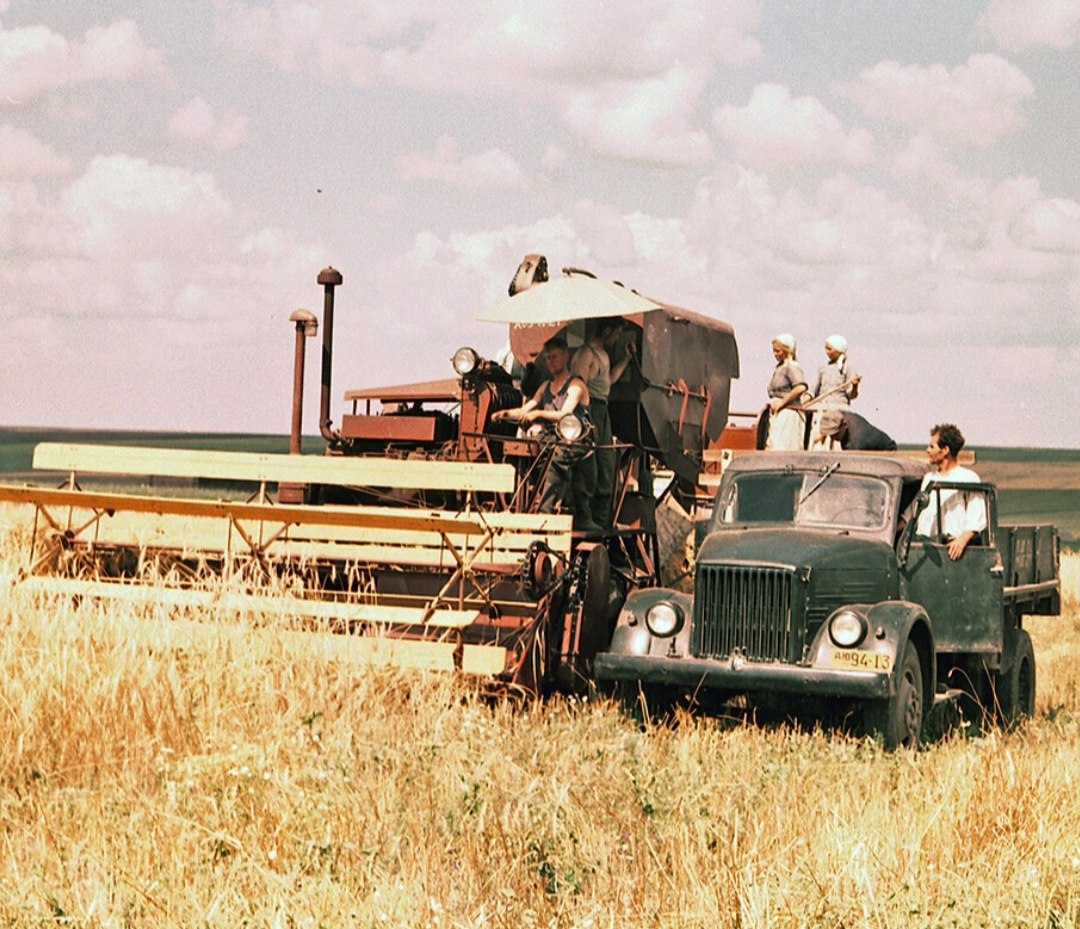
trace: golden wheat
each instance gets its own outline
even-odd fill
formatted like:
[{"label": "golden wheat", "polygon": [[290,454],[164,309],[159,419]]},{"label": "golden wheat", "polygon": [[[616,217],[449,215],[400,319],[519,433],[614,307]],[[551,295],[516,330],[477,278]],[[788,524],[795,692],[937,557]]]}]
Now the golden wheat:
[{"label": "golden wheat", "polygon": [[610,701],[560,701],[523,706],[488,699],[467,681],[446,676],[397,673],[289,657],[285,649],[244,647],[226,635],[198,649],[156,645],[130,633],[146,610],[19,594],[9,585],[19,558],[14,539],[4,553],[0,615],[0,767],[4,862],[0,872],[0,920],[11,926],[322,926],[461,927],[1070,926],[1080,924],[1080,700],[1080,557],[1065,558],[1065,615],[1030,621],[1039,661],[1038,718],[1012,734],[994,731],[974,740],[955,732],[917,754],[886,754],[872,741],[785,728],[764,729],[679,716],[673,726],[639,726]]}]

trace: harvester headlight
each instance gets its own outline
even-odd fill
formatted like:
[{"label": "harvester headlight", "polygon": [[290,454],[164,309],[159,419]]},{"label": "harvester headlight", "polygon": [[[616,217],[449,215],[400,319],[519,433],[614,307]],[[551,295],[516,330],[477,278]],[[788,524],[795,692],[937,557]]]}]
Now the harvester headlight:
[{"label": "harvester headlight", "polygon": [[652,634],[661,637],[671,637],[681,630],[684,620],[684,613],[678,605],[670,601],[661,600],[649,607],[645,614],[646,626]]},{"label": "harvester headlight", "polygon": [[466,376],[474,372],[479,366],[481,361],[481,357],[475,350],[470,347],[461,347],[453,355],[451,359],[452,365],[456,373],[462,377]]},{"label": "harvester headlight", "polygon": [[860,616],[851,610],[842,610],[831,617],[829,624],[829,635],[835,645],[845,648],[854,647],[862,641],[866,632],[866,624]]},{"label": "harvester headlight", "polygon": [[578,417],[572,414],[567,414],[559,419],[556,424],[556,431],[560,439],[565,442],[574,442],[578,440],[583,433],[584,429],[582,422]]}]

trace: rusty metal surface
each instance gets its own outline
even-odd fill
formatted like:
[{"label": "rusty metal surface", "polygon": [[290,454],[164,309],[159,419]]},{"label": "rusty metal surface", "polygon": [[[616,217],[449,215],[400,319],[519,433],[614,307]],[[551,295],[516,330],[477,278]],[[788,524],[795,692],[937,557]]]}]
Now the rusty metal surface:
[{"label": "rusty metal surface", "polygon": [[459,400],[461,395],[461,384],[457,378],[444,378],[434,380],[387,386],[352,390],[346,391],[344,397],[346,401],[375,400],[389,402],[454,402]]}]

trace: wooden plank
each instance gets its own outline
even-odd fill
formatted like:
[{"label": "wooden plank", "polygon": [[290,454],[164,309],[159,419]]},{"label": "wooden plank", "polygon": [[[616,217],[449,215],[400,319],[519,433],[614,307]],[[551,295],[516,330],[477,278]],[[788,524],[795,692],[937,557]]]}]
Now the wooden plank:
[{"label": "wooden plank", "polygon": [[[388,638],[378,636],[338,634],[324,631],[297,631],[255,626],[245,623],[205,623],[192,620],[153,617],[117,618],[102,611],[90,611],[79,625],[65,624],[59,634],[85,635],[89,628],[102,638],[113,636],[132,646],[150,649],[180,649],[225,655],[232,651],[260,660],[277,660],[339,662],[363,667],[380,666],[429,671],[454,671],[456,646],[452,643]],[[460,652],[462,672],[473,675],[490,676],[501,674],[506,667],[506,649],[500,646],[464,645]]]},{"label": "wooden plank", "polygon": [[[289,531],[263,549],[267,559],[322,560],[356,563],[398,564],[420,567],[455,567],[457,562],[438,536],[430,533],[396,532],[389,530],[352,531],[347,527],[323,527],[324,532],[317,534],[302,526]],[[237,533],[230,535],[228,523],[182,516],[117,512],[103,517],[99,527],[88,527],[74,542],[78,544],[108,546],[214,557],[228,553],[244,554],[248,546]],[[561,552],[564,536],[540,536],[516,534],[497,536],[483,549],[477,560],[483,565],[520,566],[531,543],[537,540],[549,542],[551,551]],[[483,537],[451,534],[448,541],[460,554],[475,549]],[[265,543],[256,526],[240,523],[246,532],[261,546]]]},{"label": "wooden plank", "polygon": [[33,461],[34,469],[71,472],[166,476],[276,483],[288,483],[512,493],[517,485],[513,466],[508,464],[402,459],[233,452],[47,442],[36,445]]},{"label": "wooden plank", "polygon": [[[409,533],[428,533],[433,540],[445,534],[453,540],[478,539],[491,529],[498,539],[520,539],[505,545],[526,547],[533,539],[542,539],[554,550],[568,555],[572,542],[572,518],[568,515],[467,511],[425,510],[401,507],[279,505],[160,497],[0,484],[0,501],[107,513],[101,526],[114,519],[121,532],[137,532],[149,538],[164,531],[156,524],[170,517],[227,521],[229,517],[257,533],[259,522],[272,529],[285,525],[302,527],[305,533],[318,526],[320,536],[333,537],[412,538]],[[146,527],[122,521],[122,514],[143,514]],[[226,521],[220,532],[227,532]]]},{"label": "wooden plank", "polygon": [[[702,463],[716,464],[721,462],[725,457],[738,457],[748,454],[767,454],[764,450],[744,449],[737,448],[731,449],[708,448],[702,452]],[[901,450],[886,452],[877,452],[859,451],[859,454],[868,454],[889,457],[896,457],[926,461],[926,451],[913,449]],[[965,449],[961,451],[958,457],[958,462],[965,466],[974,464],[976,460],[976,455],[974,451]],[[835,449],[830,451],[835,454]],[[815,454],[821,454],[817,450]]]},{"label": "wooden plank", "polygon": [[109,599],[134,605],[179,607],[236,614],[282,617],[307,617],[328,621],[355,622],[385,625],[422,625],[429,628],[460,629],[472,624],[481,616],[480,611],[440,609],[435,611],[426,623],[421,623],[422,608],[396,607],[305,599],[286,595],[255,595],[226,591],[219,592],[68,578],[35,576],[22,579],[16,586],[29,592]]},{"label": "wooden plank", "polygon": [[458,531],[483,532],[482,525],[473,514],[400,508],[328,507],[297,505],[279,505],[158,497],[86,491],[7,485],[0,485],[0,502],[11,502],[47,506],[68,506],[90,510],[119,510],[144,513],[185,515],[195,517],[228,518],[284,524],[332,525],[376,528],[439,531],[451,524]]}]

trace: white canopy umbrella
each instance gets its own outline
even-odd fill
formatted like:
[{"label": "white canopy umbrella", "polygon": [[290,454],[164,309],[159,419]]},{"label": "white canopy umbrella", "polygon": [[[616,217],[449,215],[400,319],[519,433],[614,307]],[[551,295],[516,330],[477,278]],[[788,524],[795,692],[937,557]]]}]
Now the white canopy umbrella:
[{"label": "white canopy umbrella", "polygon": [[480,321],[509,323],[521,326],[536,325],[549,326],[574,320],[628,315],[659,309],[660,305],[619,284],[600,280],[584,274],[571,273],[545,282],[535,284],[478,315]]}]

